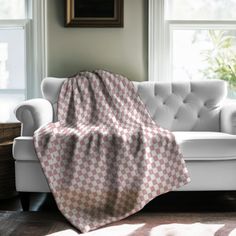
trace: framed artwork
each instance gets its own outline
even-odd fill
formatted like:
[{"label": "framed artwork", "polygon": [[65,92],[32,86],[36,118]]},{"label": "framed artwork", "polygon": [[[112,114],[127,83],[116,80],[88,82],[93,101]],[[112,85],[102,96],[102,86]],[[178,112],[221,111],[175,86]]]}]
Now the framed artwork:
[{"label": "framed artwork", "polygon": [[66,15],[65,26],[68,27],[123,27],[123,0],[66,0]]}]

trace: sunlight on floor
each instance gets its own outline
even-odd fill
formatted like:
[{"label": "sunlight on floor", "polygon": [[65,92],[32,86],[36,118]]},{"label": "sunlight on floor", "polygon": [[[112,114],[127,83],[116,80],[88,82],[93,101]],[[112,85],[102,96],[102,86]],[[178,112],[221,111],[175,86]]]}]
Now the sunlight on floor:
[{"label": "sunlight on floor", "polygon": [[[154,236],[200,236],[198,235],[204,236],[225,235],[232,236],[236,236],[236,229],[233,229],[229,234],[229,231],[225,232],[224,227],[226,226],[223,224],[206,224],[200,223],[186,224],[182,224],[175,223],[171,224],[165,224],[150,228],[145,224],[124,224],[113,226],[106,227],[93,231],[83,234],[83,236],[121,236],[142,235],[139,233],[145,233],[145,235]],[[76,236],[81,235],[73,230],[70,229],[66,230],[47,235],[48,236]],[[145,232],[145,227],[147,228]]]},{"label": "sunlight on floor", "polygon": [[200,236],[198,235],[205,236],[214,236],[217,231],[221,228],[224,227],[224,224],[204,224],[200,223],[188,224],[178,224],[172,223],[174,224],[166,224],[155,227],[151,230],[150,235],[151,236],[191,236]]},{"label": "sunlight on floor", "polygon": [[236,229],[235,229],[233,230],[232,230],[228,236],[236,236]]},{"label": "sunlight on floor", "polygon": [[[113,226],[107,227],[93,231],[83,234],[83,236],[111,236],[109,235],[116,236],[127,236],[134,232],[145,225],[146,224],[132,224],[134,225],[128,224],[121,224],[123,225]],[[80,235],[76,232],[72,230],[66,230],[62,231],[48,235],[46,236],[76,236]]]}]

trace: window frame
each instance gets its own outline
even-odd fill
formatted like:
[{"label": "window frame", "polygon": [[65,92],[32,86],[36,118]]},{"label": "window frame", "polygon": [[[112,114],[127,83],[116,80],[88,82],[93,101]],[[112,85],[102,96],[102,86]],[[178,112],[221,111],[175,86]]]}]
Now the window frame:
[{"label": "window frame", "polygon": [[[47,72],[46,43],[46,0],[25,0],[26,10],[26,18],[17,20],[18,19],[8,20],[0,20],[0,28],[14,28],[19,27],[24,29],[25,37],[25,90],[25,99],[40,97],[41,95],[40,87],[41,81],[46,76]],[[1,94],[10,93],[15,93],[22,92],[22,89],[1,89],[0,92]]]},{"label": "window frame", "polygon": [[148,81],[160,81],[173,80],[172,49],[173,40],[172,39],[172,33],[174,29],[221,29],[236,30],[236,20],[219,21],[213,20],[165,20],[165,0],[149,0],[149,16],[148,23],[149,21],[148,34]]}]

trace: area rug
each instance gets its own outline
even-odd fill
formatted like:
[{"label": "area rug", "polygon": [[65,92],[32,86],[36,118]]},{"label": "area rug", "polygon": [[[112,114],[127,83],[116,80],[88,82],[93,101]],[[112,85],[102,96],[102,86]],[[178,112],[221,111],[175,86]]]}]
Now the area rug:
[{"label": "area rug", "polygon": [[[86,236],[162,236],[236,236],[236,212],[209,213],[205,212],[199,213],[157,213],[139,212],[139,213],[118,222],[108,225],[109,226],[87,233],[81,235]],[[3,236],[53,236],[76,236],[80,235],[73,226],[68,223],[60,213],[56,211],[57,212],[0,212],[0,235]]]},{"label": "area rug", "polygon": [[[106,227],[106,228],[83,234],[85,236],[110,236],[108,235],[117,236],[130,236],[134,235],[147,236],[212,236],[221,235],[236,236],[236,230],[234,230],[228,234],[229,233],[224,233],[224,224],[211,224],[195,223],[193,224],[166,224],[154,227],[149,232],[145,232],[144,228],[146,227],[145,224],[135,224],[131,225],[125,224],[117,226]],[[72,230],[63,231],[51,234],[48,236],[75,236],[79,234]],[[139,231],[143,231],[142,233]]]},{"label": "area rug", "polygon": [[[83,236],[150,236],[236,236],[236,227],[235,214],[205,214],[201,215],[193,214],[167,214],[153,213],[155,214],[138,214],[125,220],[119,222],[103,228],[87,233],[83,234]],[[80,235],[76,231],[70,230],[66,230],[47,235],[49,236],[75,236]],[[185,223],[168,223],[170,222],[187,222]]]}]

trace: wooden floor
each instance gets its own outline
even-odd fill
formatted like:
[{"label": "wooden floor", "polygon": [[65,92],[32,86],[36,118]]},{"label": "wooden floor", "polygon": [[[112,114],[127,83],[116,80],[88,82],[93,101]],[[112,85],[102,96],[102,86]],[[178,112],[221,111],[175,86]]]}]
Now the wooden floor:
[{"label": "wooden floor", "polygon": [[[110,227],[119,227],[115,229],[119,230],[122,224],[123,227],[129,225],[131,228],[127,228],[127,234],[122,231],[124,233],[112,235],[124,236],[126,235],[133,236],[148,236],[151,229],[155,226],[165,223],[192,223],[196,222],[209,223],[224,224],[226,228],[222,232],[224,233],[216,235],[226,236],[232,229],[236,228],[236,192],[176,192],[174,193],[169,193],[158,197],[151,202],[139,213],[120,222],[111,225]],[[31,199],[31,205],[30,212],[22,212],[20,203],[18,197],[5,200],[0,200],[0,236],[26,236],[31,235],[35,236],[52,235],[70,236],[78,235],[78,233],[64,218],[59,212],[51,194],[32,194]],[[132,228],[145,223],[145,224],[137,229]],[[133,230],[132,232],[128,230]]]}]

